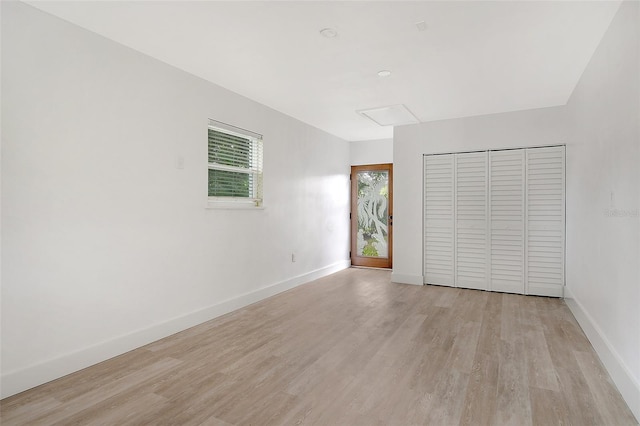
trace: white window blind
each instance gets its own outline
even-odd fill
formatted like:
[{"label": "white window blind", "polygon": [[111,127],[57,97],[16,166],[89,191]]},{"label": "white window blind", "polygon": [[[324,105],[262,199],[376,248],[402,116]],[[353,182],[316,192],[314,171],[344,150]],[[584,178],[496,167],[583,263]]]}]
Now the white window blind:
[{"label": "white window blind", "polygon": [[209,120],[208,135],[208,194],[210,201],[228,204],[233,203],[261,207],[263,200],[262,188],[263,170],[263,156],[262,135],[213,120]]}]

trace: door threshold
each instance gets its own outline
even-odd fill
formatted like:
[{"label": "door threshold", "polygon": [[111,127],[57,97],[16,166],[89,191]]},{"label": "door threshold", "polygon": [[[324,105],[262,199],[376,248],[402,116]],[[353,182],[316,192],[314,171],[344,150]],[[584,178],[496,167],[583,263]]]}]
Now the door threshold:
[{"label": "door threshold", "polygon": [[386,271],[390,271],[393,269],[391,268],[386,268],[376,267],[364,266],[352,265],[349,267],[353,268],[364,269],[369,269]]}]

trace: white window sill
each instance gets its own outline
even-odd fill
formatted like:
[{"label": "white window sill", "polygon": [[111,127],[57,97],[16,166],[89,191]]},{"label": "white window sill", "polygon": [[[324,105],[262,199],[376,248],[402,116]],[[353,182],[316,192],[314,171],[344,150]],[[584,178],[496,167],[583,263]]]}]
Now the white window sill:
[{"label": "white window sill", "polygon": [[253,201],[230,201],[224,200],[208,199],[205,209],[212,209],[235,210],[264,210],[264,205],[256,206]]}]

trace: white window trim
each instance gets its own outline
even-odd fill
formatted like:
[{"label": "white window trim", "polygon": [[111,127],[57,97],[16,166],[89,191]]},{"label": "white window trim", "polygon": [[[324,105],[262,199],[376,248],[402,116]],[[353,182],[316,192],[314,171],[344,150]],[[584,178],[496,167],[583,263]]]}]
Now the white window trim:
[{"label": "white window trim", "polygon": [[[219,197],[213,196],[207,196],[206,209],[248,210],[264,210],[264,195],[262,192],[262,198]],[[210,118],[208,128],[240,137],[250,139],[256,143],[262,144],[263,135],[257,133],[211,119]],[[208,169],[226,170],[239,173],[256,174],[255,172],[247,169],[230,166],[220,165],[213,166],[208,162]],[[263,166],[259,167],[259,173],[263,174],[262,170]],[[261,151],[260,155],[262,158],[263,154]],[[262,180],[262,175],[259,179]]]},{"label": "white window trim", "polygon": [[264,205],[257,206],[255,200],[251,199],[243,199],[236,201],[231,201],[228,199],[233,197],[208,197],[206,209],[215,209],[238,210],[263,210],[265,209]]}]

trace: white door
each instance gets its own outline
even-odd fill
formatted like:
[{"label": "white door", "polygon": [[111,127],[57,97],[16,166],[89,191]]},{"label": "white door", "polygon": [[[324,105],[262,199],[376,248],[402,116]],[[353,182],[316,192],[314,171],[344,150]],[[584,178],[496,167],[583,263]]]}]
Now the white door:
[{"label": "white door", "polygon": [[547,147],[471,153],[424,156],[425,175],[424,212],[424,283],[523,294],[563,297],[564,285],[565,203],[565,147]]},{"label": "white door", "polygon": [[459,287],[484,290],[488,289],[488,283],[487,264],[488,260],[487,215],[487,151],[477,153],[469,153],[455,154],[455,230],[455,286]]},{"label": "white door", "polygon": [[454,155],[453,154],[424,156],[424,282],[428,284],[454,286]]},{"label": "white door", "polygon": [[491,272],[490,289],[495,291],[524,294],[524,271],[525,205],[525,149],[494,151],[490,152],[490,215],[491,219],[490,228],[491,235],[490,250],[491,255],[490,264]]},{"label": "white door", "polygon": [[564,281],[565,208],[565,147],[542,148],[527,149],[526,156],[526,197],[527,210],[526,281],[527,285],[525,290],[527,294],[559,297],[563,297]]}]

